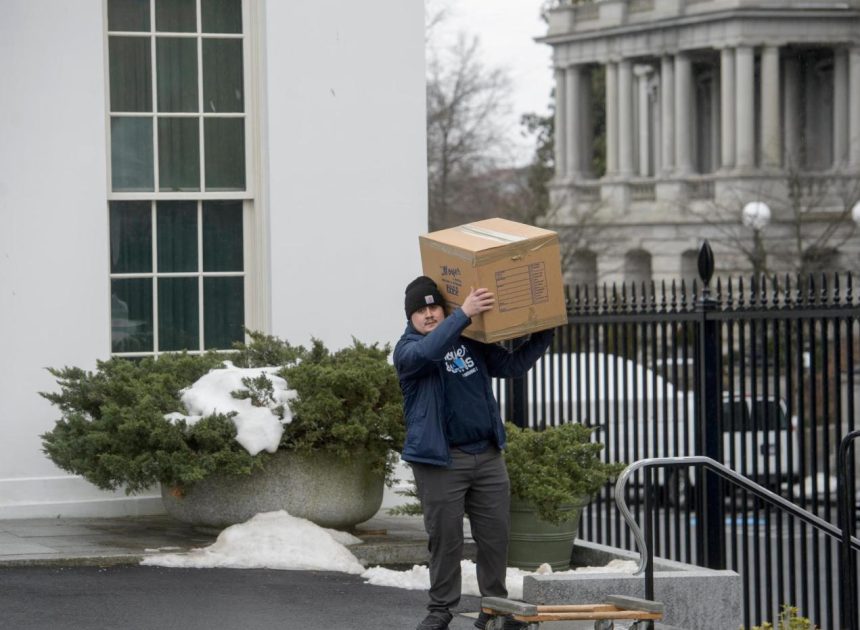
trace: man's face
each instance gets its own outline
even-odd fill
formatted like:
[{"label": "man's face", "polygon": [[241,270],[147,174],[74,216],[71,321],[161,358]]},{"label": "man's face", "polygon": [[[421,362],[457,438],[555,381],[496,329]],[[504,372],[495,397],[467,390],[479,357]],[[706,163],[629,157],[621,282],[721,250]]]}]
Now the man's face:
[{"label": "man's face", "polygon": [[429,305],[421,308],[414,312],[410,318],[412,324],[419,333],[425,335],[434,329],[445,317],[444,309],[438,305]]}]

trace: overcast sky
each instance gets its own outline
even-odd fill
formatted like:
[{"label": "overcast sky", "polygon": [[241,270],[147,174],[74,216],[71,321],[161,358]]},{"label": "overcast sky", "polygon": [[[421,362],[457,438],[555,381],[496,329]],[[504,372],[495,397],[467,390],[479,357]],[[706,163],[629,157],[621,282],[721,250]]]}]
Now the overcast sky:
[{"label": "overcast sky", "polygon": [[439,27],[445,34],[465,30],[480,37],[482,57],[487,66],[507,68],[513,84],[511,103],[513,111],[510,129],[522,147],[520,154],[530,157],[533,144],[519,140],[519,117],[526,112],[547,113],[552,85],[551,56],[549,46],[535,42],[533,38],[545,34],[546,26],[539,16],[540,0],[432,0],[448,7],[448,19]]}]

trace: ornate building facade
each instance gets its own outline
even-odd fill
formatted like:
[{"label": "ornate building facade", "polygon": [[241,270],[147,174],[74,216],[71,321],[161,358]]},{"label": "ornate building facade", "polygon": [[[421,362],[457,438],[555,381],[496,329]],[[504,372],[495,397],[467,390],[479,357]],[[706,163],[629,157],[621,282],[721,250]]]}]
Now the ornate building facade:
[{"label": "ornate building facade", "polygon": [[[765,271],[784,272],[856,267],[860,250],[860,182],[860,0],[596,0],[587,3],[563,4],[550,11],[547,35],[540,40],[552,47],[555,73],[555,177],[550,187],[551,209],[545,221],[562,234],[569,247],[568,280],[578,282],[667,279],[695,275],[695,253],[703,237],[712,241],[721,271]],[[763,213],[742,219],[743,208],[753,201],[768,206]],[[595,132],[595,110],[606,116]],[[593,165],[602,161],[605,166],[597,173]]]}]

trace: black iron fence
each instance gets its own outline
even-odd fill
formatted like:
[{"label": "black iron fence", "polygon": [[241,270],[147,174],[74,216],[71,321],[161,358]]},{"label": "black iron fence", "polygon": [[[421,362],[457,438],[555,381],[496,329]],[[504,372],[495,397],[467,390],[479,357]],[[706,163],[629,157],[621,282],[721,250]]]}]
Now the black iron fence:
[{"label": "black iron fence", "polygon": [[[607,460],[630,462],[649,457],[705,454],[829,522],[837,524],[837,465],[840,440],[855,429],[860,393],[855,362],[860,361],[860,309],[850,276],[795,277],[712,280],[713,256],[706,242],[699,255],[699,281],[645,286],[574,287],[569,298],[569,324],[558,329],[552,348],[526,378],[499,383],[499,393],[507,419],[537,428],[578,421],[594,427]],[[675,560],[739,572],[743,585],[745,627],[776,619],[783,604],[794,606],[822,628],[840,628],[840,585],[849,579],[846,563],[858,563],[857,554],[845,553],[833,539],[772,508],[741,488],[724,486],[717,476],[697,469],[656,472],[654,534],[656,555]],[[580,535],[587,540],[632,549],[632,535],[619,517],[607,487],[585,512]],[[857,465],[852,451],[843,462],[852,509],[857,507]],[[637,519],[641,519],[643,478],[630,480],[628,500]],[[854,529],[856,509],[848,519]]]}]

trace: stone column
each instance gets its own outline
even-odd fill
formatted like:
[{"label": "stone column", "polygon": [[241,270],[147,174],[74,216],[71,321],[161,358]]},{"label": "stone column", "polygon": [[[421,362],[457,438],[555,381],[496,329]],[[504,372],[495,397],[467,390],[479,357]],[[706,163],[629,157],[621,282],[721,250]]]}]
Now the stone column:
[{"label": "stone column", "polygon": [[581,170],[584,178],[589,179],[593,178],[592,162],[594,139],[594,135],[592,109],[592,82],[591,68],[583,67],[580,80],[580,103],[581,123],[580,127],[581,149],[580,153],[581,157]]},{"label": "stone column", "polygon": [[736,50],[736,153],[735,165],[739,169],[751,169],[755,167],[755,111],[754,50],[749,46],[738,46]]},{"label": "stone column", "polygon": [[647,177],[651,173],[650,154],[650,114],[649,91],[649,81],[652,70],[650,66],[640,65],[633,69],[637,79],[638,103],[638,174],[643,177]]},{"label": "stone column", "polygon": [[661,58],[660,95],[661,117],[661,166],[665,175],[674,171],[675,166],[674,101],[675,95],[674,59],[668,55]]},{"label": "stone column", "polygon": [[692,137],[691,121],[692,107],[692,65],[689,55],[685,53],[677,53],[675,60],[675,141],[675,152],[677,173],[684,175],[691,174],[693,170],[691,143]]},{"label": "stone column", "polygon": [[568,173],[566,159],[567,126],[566,123],[566,100],[565,71],[562,67],[555,70],[555,83],[554,142],[555,176],[557,180],[562,180],[567,178]]},{"label": "stone column", "polygon": [[581,160],[582,150],[581,94],[580,88],[581,76],[581,66],[571,66],[566,69],[565,83],[566,91],[565,103],[566,102],[567,139],[566,154],[567,174],[570,179],[580,179],[582,175],[582,164]]},{"label": "stone column", "polygon": [[768,45],[763,48],[761,63],[761,113],[762,135],[761,143],[762,157],[762,163],[763,167],[778,168],[782,163],[782,141],[780,97],[780,70],[779,47]]},{"label": "stone column", "polygon": [[629,176],[633,174],[634,170],[633,137],[633,83],[632,64],[630,60],[622,60],[618,67],[618,143],[619,171],[622,176]]},{"label": "stone column", "polygon": [[849,129],[848,90],[849,77],[848,66],[848,51],[840,47],[834,50],[834,93],[833,116],[833,166],[837,168],[843,167],[847,161],[849,140],[845,130]]},{"label": "stone column", "polygon": [[721,95],[721,165],[723,169],[730,169],[734,166],[735,154],[736,121],[735,114],[736,97],[735,92],[735,61],[734,48],[722,48],[721,53],[720,77]]},{"label": "stone column", "polygon": [[619,166],[618,155],[618,65],[612,61],[606,64],[605,73],[606,95],[606,167],[607,175],[617,175]]},{"label": "stone column", "polygon": [[849,157],[849,164],[852,169],[860,169],[860,46],[853,46],[849,52]]},{"label": "stone column", "polygon": [[799,64],[796,58],[789,56],[784,61],[784,104],[783,111],[785,123],[785,132],[784,136],[785,148],[785,164],[788,169],[799,169],[801,156],[800,127],[801,123],[799,106],[800,102]]}]

